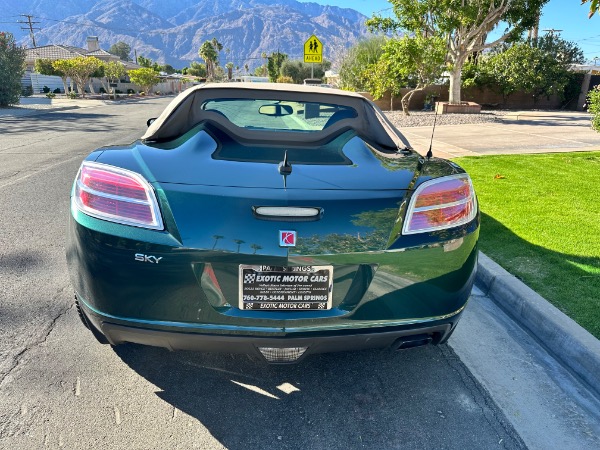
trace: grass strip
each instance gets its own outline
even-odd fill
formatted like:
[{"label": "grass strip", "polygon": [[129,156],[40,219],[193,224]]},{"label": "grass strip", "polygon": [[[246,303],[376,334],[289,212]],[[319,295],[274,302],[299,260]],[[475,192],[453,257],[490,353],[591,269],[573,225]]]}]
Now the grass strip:
[{"label": "grass strip", "polygon": [[486,156],[455,158],[456,162],[468,171],[472,178],[478,197],[482,214],[482,225],[480,237],[480,249],[498,263],[572,318],[596,337],[600,339],[600,152],[566,153]]}]

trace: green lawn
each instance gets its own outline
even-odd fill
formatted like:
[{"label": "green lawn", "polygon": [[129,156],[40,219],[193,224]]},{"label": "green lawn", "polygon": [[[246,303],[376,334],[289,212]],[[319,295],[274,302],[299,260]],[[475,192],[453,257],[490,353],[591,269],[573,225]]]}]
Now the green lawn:
[{"label": "green lawn", "polygon": [[510,272],[515,275],[597,337],[600,338],[600,152],[582,152],[533,155],[512,155],[457,158],[453,159],[470,173],[478,196],[482,213],[482,225],[480,239],[480,249]]}]

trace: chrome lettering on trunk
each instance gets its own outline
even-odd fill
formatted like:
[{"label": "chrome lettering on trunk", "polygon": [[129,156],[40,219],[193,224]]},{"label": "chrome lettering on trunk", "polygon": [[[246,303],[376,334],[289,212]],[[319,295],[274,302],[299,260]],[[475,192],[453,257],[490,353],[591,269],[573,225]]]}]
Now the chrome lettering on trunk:
[{"label": "chrome lettering on trunk", "polygon": [[154,264],[158,264],[161,259],[163,259],[162,257],[158,257],[150,255],[140,254],[142,253],[136,253],[135,256],[135,260],[141,262],[148,262]]}]

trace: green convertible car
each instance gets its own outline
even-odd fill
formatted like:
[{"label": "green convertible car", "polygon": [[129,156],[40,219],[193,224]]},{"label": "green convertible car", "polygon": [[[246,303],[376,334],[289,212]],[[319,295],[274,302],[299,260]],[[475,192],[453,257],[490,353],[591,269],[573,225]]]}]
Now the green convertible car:
[{"label": "green convertible car", "polygon": [[471,180],[461,168],[450,161],[416,153],[400,133],[374,104],[358,94],[318,87],[260,83],[231,83],[199,86],[178,95],[157,119],[150,119],[146,134],[131,145],[96,149],[83,161],[72,189],[67,258],[80,316],[98,339],[113,345],[130,342],[176,349],[249,353],[275,363],[294,362],[312,353],[386,347],[398,349],[446,342],[455,328],[470,295],[476,269],[479,211]]}]

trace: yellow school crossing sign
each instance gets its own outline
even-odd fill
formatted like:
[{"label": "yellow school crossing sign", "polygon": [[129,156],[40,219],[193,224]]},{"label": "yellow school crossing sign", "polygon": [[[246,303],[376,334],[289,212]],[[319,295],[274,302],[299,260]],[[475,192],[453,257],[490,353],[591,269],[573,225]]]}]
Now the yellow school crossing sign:
[{"label": "yellow school crossing sign", "polygon": [[304,63],[322,63],[323,46],[320,40],[313,34],[304,44]]}]

